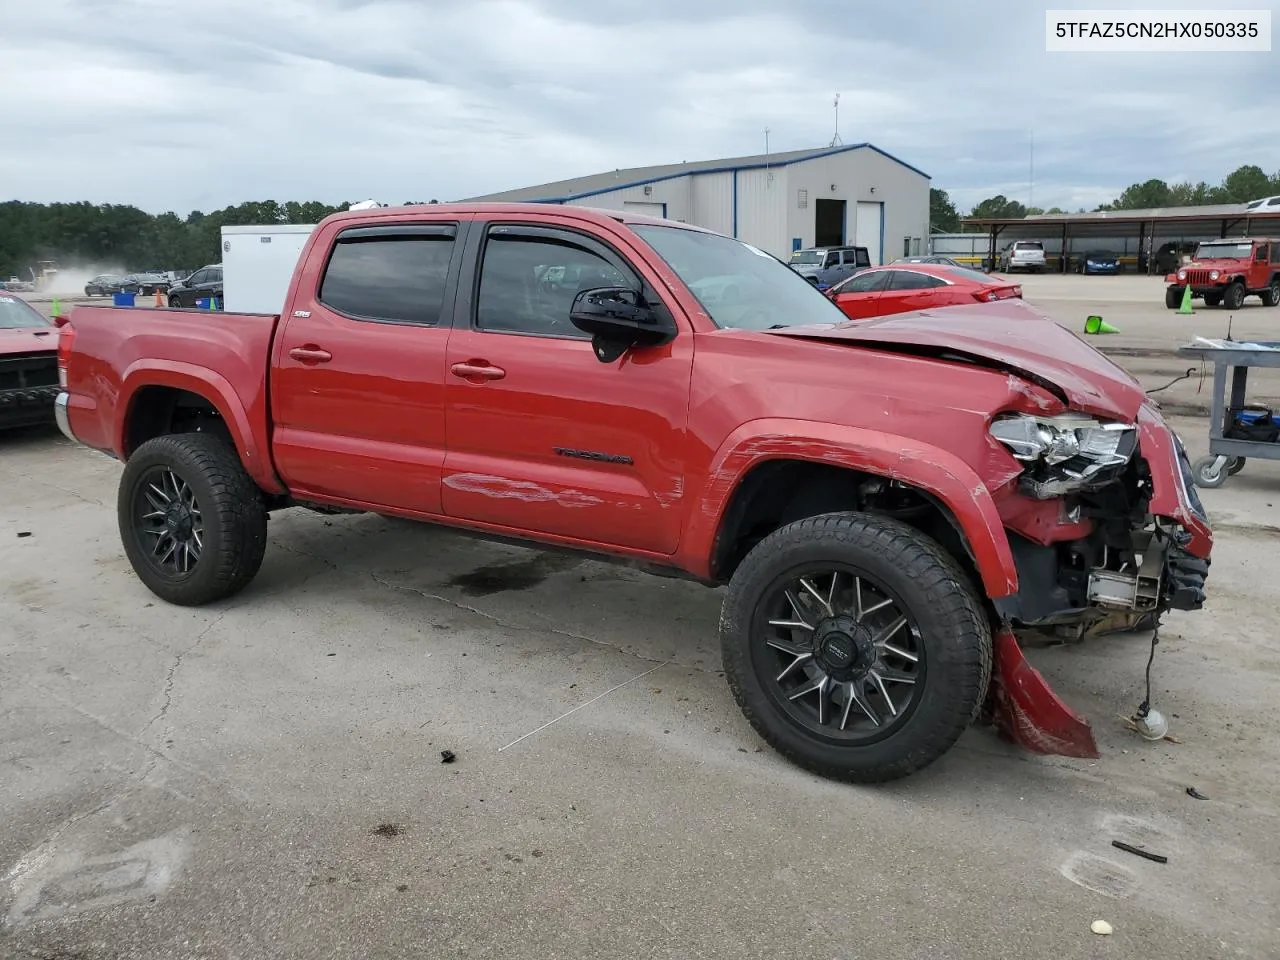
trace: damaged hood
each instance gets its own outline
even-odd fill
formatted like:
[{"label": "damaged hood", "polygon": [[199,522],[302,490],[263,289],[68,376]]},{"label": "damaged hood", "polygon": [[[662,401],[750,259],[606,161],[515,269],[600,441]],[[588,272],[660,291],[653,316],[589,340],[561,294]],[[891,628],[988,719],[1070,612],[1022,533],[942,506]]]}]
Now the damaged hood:
[{"label": "damaged hood", "polygon": [[1074,410],[1132,424],[1147,396],[1134,378],[1080,338],[1019,299],[980,304],[956,306],[825,326],[796,327],[774,330],[773,334],[835,342],[847,342],[921,356],[952,357],[1018,375],[1059,395]]}]

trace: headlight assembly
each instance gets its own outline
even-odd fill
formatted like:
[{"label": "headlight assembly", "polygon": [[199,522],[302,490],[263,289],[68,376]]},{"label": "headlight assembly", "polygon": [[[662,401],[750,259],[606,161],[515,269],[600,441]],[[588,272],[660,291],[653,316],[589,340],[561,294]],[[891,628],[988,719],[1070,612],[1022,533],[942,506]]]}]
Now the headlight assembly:
[{"label": "headlight assembly", "polygon": [[1028,465],[1022,481],[1025,490],[1038,499],[1049,499],[1111,482],[1132,457],[1136,449],[1136,426],[1127,424],[1102,422],[1086,416],[1069,414],[1052,417],[1039,417],[1018,414],[1001,417],[991,424],[990,433],[1007,448],[1015,458]]}]

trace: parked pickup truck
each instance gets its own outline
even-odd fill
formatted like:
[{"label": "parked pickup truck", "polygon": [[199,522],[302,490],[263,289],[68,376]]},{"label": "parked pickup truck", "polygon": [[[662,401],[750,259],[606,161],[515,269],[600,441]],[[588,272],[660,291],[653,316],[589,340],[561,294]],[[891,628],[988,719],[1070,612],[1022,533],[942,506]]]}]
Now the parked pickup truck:
[{"label": "parked pickup truck", "polygon": [[1207,306],[1221,306],[1231,311],[1242,308],[1246,296],[1257,295],[1265,306],[1280,306],[1280,240],[1267,239],[1231,238],[1200,243],[1192,261],[1168,273],[1165,300],[1167,308],[1177,309],[1181,304],[1189,286],[1193,298],[1202,298]]},{"label": "parked pickup truck", "polygon": [[264,558],[268,511],[294,507],[374,511],[632,561],[649,569],[726,587],[720,630],[727,679],[748,720],[781,753],[820,774],[857,781],[883,781],[918,770],[945,752],[986,705],[1007,735],[1040,751],[1096,756],[1091,734],[1021,658],[1014,627],[1080,635],[1202,606],[1212,538],[1179,442],[1135,381],[1076,336],[1012,300],[855,323],[780,260],[743,242],[683,224],[563,206],[466,204],[351,211],[325,219],[302,250],[282,316],[77,306],[60,330],[58,420],[67,436],[124,461],[117,508],[124,549],[140,580],[164,601],[191,606],[221,599],[249,584]]},{"label": "parked pickup truck", "polygon": [[44,424],[52,425],[55,399],[59,392],[55,331],[54,325],[43,315],[18,296],[0,293],[0,430]]}]

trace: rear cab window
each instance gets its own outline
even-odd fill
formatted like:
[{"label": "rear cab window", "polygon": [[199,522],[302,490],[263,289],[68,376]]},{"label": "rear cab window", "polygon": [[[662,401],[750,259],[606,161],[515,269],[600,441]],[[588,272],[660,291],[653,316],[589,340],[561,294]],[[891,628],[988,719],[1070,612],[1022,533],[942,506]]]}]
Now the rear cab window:
[{"label": "rear cab window", "polygon": [[440,324],[446,283],[454,252],[457,226],[452,223],[400,224],[347,229],[339,234],[322,277],[318,300],[326,307],[349,318],[365,321],[432,326]]}]

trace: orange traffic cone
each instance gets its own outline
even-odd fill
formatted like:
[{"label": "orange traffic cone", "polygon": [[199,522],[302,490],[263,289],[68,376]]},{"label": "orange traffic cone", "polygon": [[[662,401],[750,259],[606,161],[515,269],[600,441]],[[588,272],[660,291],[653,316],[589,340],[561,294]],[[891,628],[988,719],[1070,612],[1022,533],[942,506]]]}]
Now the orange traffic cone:
[{"label": "orange traffic cone", "polygon": [[155,292],[155,307],[165,307],[167,304],[167,299],[162,291],[158,287]]}]

